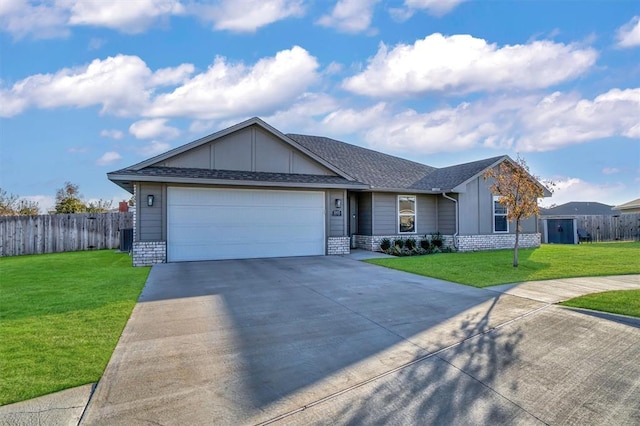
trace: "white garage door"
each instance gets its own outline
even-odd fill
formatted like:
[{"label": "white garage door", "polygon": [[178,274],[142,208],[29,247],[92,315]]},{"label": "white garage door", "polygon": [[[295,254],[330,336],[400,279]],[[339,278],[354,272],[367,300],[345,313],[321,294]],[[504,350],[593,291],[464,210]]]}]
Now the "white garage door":
[{"label": "white garage door", "polygon": [[167,224],[168,261],[181,261],[319,255],[325,254],[325,235],[324,193],[316,191],[294,191],[184,188],[169,187],[168,191]]}]

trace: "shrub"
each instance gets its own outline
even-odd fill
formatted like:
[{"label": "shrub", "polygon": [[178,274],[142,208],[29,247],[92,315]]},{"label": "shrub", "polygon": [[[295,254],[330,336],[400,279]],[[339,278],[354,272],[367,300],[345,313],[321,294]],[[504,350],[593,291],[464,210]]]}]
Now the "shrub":
[{"label": "shrub", "polygon": [[440,248],[443,246],[443,240],[442,236],[440,232],[436,232],[436,233],[431,234],[431,245],[435,247]]},{"label": "shrub", "polygon": [[420,248],[421,248],[426,251],[429,251],[431,247],[430,242],[428,239],[425,238],[420,241]]},{"label": "shrub", "polygon": [[409,239],[405,240],[405,248],[408,250],[413,250],[416,246],[416,240],[413,238],[407,238]]},{"label": "shrub", "polygon": [[401,249],[404,247],[405,243],[403,239],[395,239],[394,242],[394,246],[395,246]]},{"label": "shrub", "polygon": [[380,246],[381,250],[385,252],[391,247],[391,242],[389,239],[385,238],[381,241]]}]

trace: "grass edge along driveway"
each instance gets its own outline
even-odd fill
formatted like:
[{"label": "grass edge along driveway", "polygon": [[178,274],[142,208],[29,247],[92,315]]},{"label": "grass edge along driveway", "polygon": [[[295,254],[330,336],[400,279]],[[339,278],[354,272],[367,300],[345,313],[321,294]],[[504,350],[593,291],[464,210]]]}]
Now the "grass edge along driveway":
[{"label": "grass edge along driveway", "polygon": [[[482,288],[495,285],[531,281],[578,277],[636,274],[640,273],[640,242],[622,242],[572,245],[544,245],[536,249],[519,249],[520,265],[516,269],[512,265],[513,250],[442,254],[413,257],[372,259],[367,262],[408,272]],[[562,302],[564,306],[583,308],[612,313],[640,317],[640,290],[621,290],[591,294]]]},{"label": "grass edge along driveway", "polygon": [[623,275],[640,273],[640,242],[621,242],[619,243],[602,243],[571,245],[552,245],[544,244],[538,249],[519,249],[520,266],[515,269],[512,265],[513,249],[490,251],[451,253],[441,253],[433,255],[371,259],[366,262],[408,272],[481,288],[502,284],[575,277]]},{"label": "grass edge along driveway", "polygon": [[107,250],[0,258],[0,378],[0,405],[24,400],[69,388],[95,382],[101,377],[147,278],[150,268],[132,268],[130,255]]}]

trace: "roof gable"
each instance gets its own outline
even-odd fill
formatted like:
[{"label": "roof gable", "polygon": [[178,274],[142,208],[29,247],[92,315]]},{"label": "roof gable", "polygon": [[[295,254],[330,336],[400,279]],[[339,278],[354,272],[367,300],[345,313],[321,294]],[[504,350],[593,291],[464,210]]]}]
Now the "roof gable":
[{"label": "roof gable", "polygon": [[[255,117],[240,123],[126,168],[122,170],[138,171],[148,167],[169,167],[234,170],[262,172],[281,172],[315,174],[336,174],[350,180],[354,179],[286,136],[257,117]],[[238,155],[239,151],[248,155]]]}]

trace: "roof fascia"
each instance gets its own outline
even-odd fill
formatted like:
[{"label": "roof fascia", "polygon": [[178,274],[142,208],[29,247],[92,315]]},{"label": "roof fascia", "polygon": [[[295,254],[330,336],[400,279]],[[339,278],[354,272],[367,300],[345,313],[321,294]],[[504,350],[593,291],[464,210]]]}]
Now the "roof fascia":
[{"label": "roof fascia", "polygon": [[216,179],[198,178],[155,176],[146,176],[124,175],[111,174],[107,177],[113,182],[124,188],[124,186],[120,185],[119,181],[133,182],[146,182],[192,184],[206,185],[243,186],[268,187],[306,188],[355,189],[359,190],[368,189],[369,185],[361,184],[316,183],[281,182],[267,181],[239,180]]},{"label": "roof fascia", "polygon": [[[509,156],[505,155],[481,171],[458,185],[452,189],[452,192],[462,193],[466,193],[466,185],[470,182],[484,175],[486,171],[495,167],[502,163],[502,162],[507,161],[512,165],[516,167],[520,167]],[[527,172],[530,179],[543,189],[543,197],[551,197],[552,193],[541,183],[537,179]]]}]

